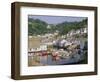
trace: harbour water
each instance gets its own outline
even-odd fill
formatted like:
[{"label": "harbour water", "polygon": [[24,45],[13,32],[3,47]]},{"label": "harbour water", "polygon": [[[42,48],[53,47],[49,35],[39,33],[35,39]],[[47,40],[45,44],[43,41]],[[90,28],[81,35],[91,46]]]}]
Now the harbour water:
[{"label": "harbour water", "polygon": [[[84,42],[83,40],[80,44],[80,50],[79,48],[80,53],[76,52],[76,51],[72,53],[73,54],[66,57],[58,59],[59,60],[54,60],[52,55],[48,54],[50,55],[40,56],[35,56],[35,54],[32,58],[30,57],[32,59],[28,60],[30,61],[34,60],[32,61],[37,60],[40,66],[41,65],[65,65],[69,64],[67,65],[72,64],[77,64],[81,62],[83,59],[84,61],[84,55],[85,51],[83,50],[84,46]],[[67,51],[66,50],[66,52],[67,52]],[[34,64],[35,64],[35,63],[34,62]]]}]

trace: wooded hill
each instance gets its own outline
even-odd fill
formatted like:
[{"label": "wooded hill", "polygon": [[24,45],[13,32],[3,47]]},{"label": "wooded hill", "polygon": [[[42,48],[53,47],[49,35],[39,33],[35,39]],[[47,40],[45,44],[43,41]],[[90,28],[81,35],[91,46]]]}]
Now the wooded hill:
[{"label": "wooded hill", "polygon": [[[62,35],[66,34],[73,29],[76,30],[82,28],[86,28],[87,24],[87,19],[85,19],[79,22],[68,22],[66,21],[59,24],[53,25],[55,24],[49,24],[45,22],[41,20],[38,19],[28,18],[28,34],[29,36],[32,35],[30,36],[35,35],[42,35],[48,33],[53,33],[57,31],[58,31],[60,35]],[[48,24],[49,25],[49,29],[48,26]]]}]

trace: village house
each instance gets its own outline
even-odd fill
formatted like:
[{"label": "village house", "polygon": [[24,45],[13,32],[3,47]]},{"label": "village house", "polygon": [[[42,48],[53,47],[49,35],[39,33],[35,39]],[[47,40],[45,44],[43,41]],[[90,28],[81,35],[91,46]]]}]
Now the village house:
[{"label": "village house", "polygon": [[47,50],[47,45],[43,44],[41,44],[41,42],[40,38],[36,37],[32,38],[29,38],[28,42],[28,46],[29,50],[28,48],[29,52],[41,51],[46,50]]},{"label": "village house", "polygon": [[67,33],[67,37],[70,37],[77,34],[86,34],[88,32],[87,28],[80,28],[82,29],[75,30],[71,30],[71,31]]}]

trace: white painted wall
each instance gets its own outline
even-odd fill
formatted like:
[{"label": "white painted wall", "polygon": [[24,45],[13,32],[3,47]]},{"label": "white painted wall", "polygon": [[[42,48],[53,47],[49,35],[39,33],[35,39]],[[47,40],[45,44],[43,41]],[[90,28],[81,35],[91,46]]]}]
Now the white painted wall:
[{"label": "white painted wall", "polygon": [[[0,82],[15,82],[15,80],[10,79],[10,73],[11,67],[10,69],[11,63],[10,59],[11,61],[11,2],[17,1],[30,2],[45,3],[60,4],[76,5],[80,5],[93,6],[98,6],[99,11],[98,14],[99,15],[98,18],[98,22],[100,22],[100,0],[1,0],[0,3]],[[87,76],[71,77],[56,78],[48,79],[42,79],[32,80],[28,80],[30,82],[41,82],[39,81],[48,82],[54,81],[63,82],[81,82],[79,81],[84,82],[92,81],[95,82],[100,82],[100,71],[99,71],[99,75],[95,76],[96,75],[92,76]],[[100,35],[100,28],[98,28],[98,35]],[[100,50],[98,53],[98,60],[100,57]],[[98,43],[99,47],[98,45],[98,49],[100,49],[100,43]],[[23,80],[23,82],[27,82],[28,81],[27,80]],[[98,42],[100,42],[100,38],[98,38]],[[99,69],[100,69],[100,63],[99,65]],[[100,24],[97,26],[100,27]],[[98,61],[99,63],[100,61],[100,60]]]}]

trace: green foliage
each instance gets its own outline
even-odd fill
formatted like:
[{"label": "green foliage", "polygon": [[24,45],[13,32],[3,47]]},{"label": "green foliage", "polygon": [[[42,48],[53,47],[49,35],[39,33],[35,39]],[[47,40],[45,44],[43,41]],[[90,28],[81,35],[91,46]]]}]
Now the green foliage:
[{"label": "green foliage", "polygon": [[73,29],[75,30],[86,27],[87,23],[87,19],[85,19],[79,22],[65,22],[55,25],[51,24],[49,29],[48,27],[47,29],[48,24],[45,22],[38,19],[29,18],[28,21],[28,35],[38,35],[36,34],[42,35],[46,33],[54,33],[56,30],[59,31],[59,34],[62,35],[67,33]]},{"label": "green foliage", "polygon": [[47,28],[46,30],[47,25],[48,24],[38,19],[35,20],[31,18],[29,18],[28,23],[28,34],[31,35],[42,34],[46,33],[46,32]]},{"label": "green foliage", "polygon": [[60,34],[65,34],[72,30],[72,29],[76,30],[81,28],[85,28],[87,24],[87,19],[82,20],[84,21],[78,22],[65,22],[57,25],[58,28],[59,26]]}]

